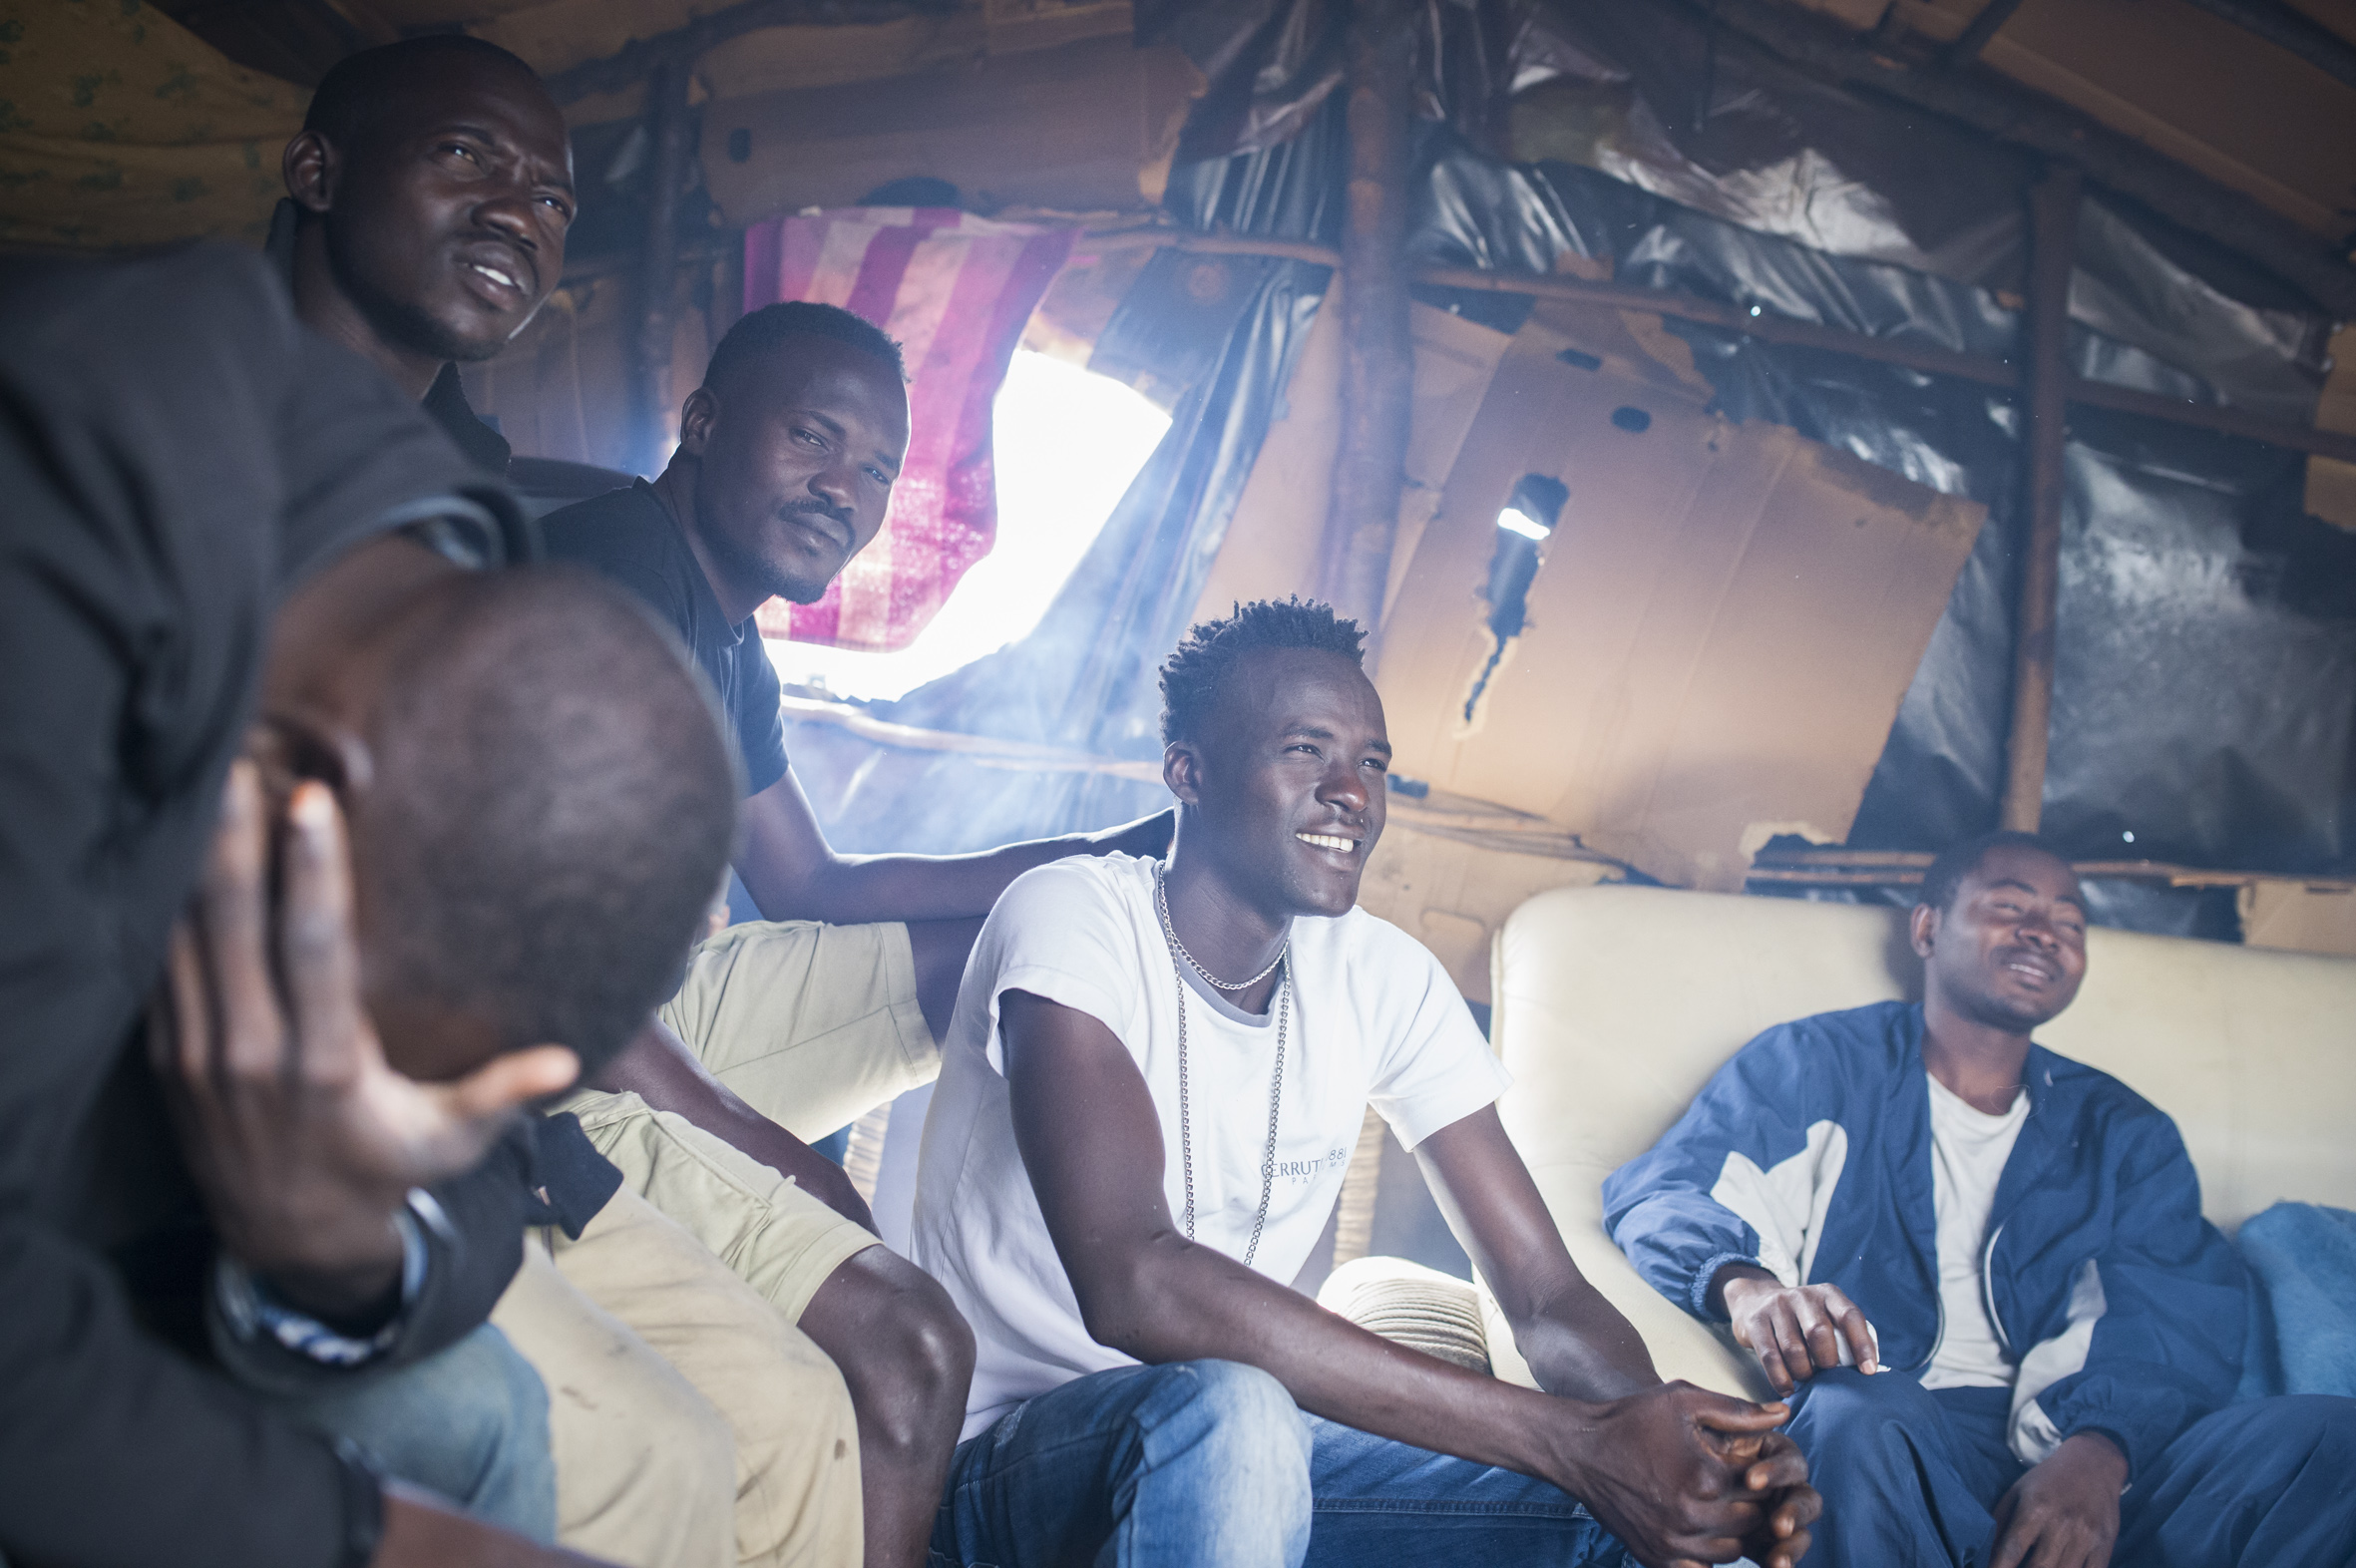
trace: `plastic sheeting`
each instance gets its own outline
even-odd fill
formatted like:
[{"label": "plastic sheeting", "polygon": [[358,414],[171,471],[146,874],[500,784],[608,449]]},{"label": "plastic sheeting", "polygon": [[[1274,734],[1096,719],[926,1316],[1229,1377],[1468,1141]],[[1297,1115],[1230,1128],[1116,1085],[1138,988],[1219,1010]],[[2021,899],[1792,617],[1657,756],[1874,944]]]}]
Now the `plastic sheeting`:
[{"label": "plastic sheeting", "polygon": [[[2047,829],[2070,854],[2316,874],[2356,864],[2356,538],[2302,514],[2299,458],[2261,445],[2082,409],[2073,416]],[[1182,314],[1167,286],[1139,290],[1119,330],[1144,353],[1206,355],[1170,436],[1037,635],[898,705],[904,721],[1150,756],[1151,665],[1172,642],[1226,525],[1322,273],[1272,261],[1214,352],[1198,328],[1155,334]],[[1991,389],[1673,321],[1729,415],[1778,422],[1927,485],[1987,503],[1991,515],[1908,692],[1850,835],[1855,846],[1927,850],[1992,824],[2001,780],[2021,545],[2019,409]],[[1418,129],[1410,247],[1427,262],[1550,273],[1564,255],[1609,259],[1620,278],[1859,331],[1981,353],[2011,354],[2019,321],[1990,288],[1926,268],[1799,243],[1570,163],[1513,164],[1480,149],[1476,115],[1446,101],[1452,78],[1419,67],[1427,123]],[[2073,290],[2073,358],[2082,373],[2182,396],[2217,397],[2286,414],[2311,397],[2322,324],[2178,236],[2090,203]],[[845,847],[967,848],[1023,833],[1106,823],[1161,798],[1154,788],[884,755],[803,729],[796,739],[806,779],[841,758],[814,794]],[[1327,93],[1297,139],[1174,171],[1169,205],[1184,222],[1331,240],[1340,217],[1339,104]],[[2115,882],[2093,888],[2099,919],[2143,929],[2229,936],[2231,899]],[[1615,19],[1617,47],[1690,24],[1681,10],[1593,0],[1577,16]],[[1508,295],[1419,290],[1419,298],[1510,331],[1529,307]],[[1630,91],[1677,98],[1676,50],[1656,42],[1660,63],[1622,69]],[[1857,149],[1900,148],[1918,130],[1879,110],[1851,138]],[[1327,16],[1312,0],[1199,7],[1233,19]],[[1510,37],[1515,72],[1539,59],[1528,27]],[[1727,51],[1710,104],[1732,107]],[[928,822],[928,799],[955,800],[955,822]],[[1752,167],[1730,153],[1701,170]]]},{"label": "plastic sheeting", "polygon": [[[1330,276],[1326,267],[1269,258],[1207,256],[1169,250],[1150,261],[1098,339],[1091,366],[1106,373],[1179,388],[1170,429],[1032,634],[874,712],[902,723],[1058,745],[1096,754],[1141,759],[1160,756],[1155,668],[1184,630]],[[1163,788],[1103,774],[1006,772],[952,756],[880,751],[823,725],[798,725],[789,739],[797,767],[836,846],[849,850],[965,851],[1031,836],[1107,826],[1168,804]],[[1322,110],[1306,135],[1268,151],[1174,170],[1166,202],[1187,225],[1330,241],[1338,230],[1342,185],[1340,104]]]},{"label": "plastic sheeting", "polygon": [[[2356,860],[2356,537],[2302,514],[2303,459],[2259,444],[2084,409],[2073,412],[2046,832],[2082,859],[2151,858],[2241,869],[2320,873]],[[1907,695],[1848,841],[1856,847],[1928,850],[1992,824],[2001,788],[2021,548],[2021,411],[1986,387],[1671,320],[1730,416],[1780,423],[1933,487],[1987,503],[1991,515]],[[1507,166],[1472,153],[1434,126],[1419,159],[1412,244],[1432,260],[1551,271],[1558,252],[1613,259],[1621,278],[1887,337],[1906,336],[1971,352],[2008,353],[2015,320],[1988,292],[1899,267],[1827,254],[1738,228],[1579,168]],[[2230,934],[2230,898],[2112,883],[2094,891],[2108,923],[2201,935]],[[2072,357],[2155,389],[2181,387],[2184,374],[2132,346],[2077,328]],[[1495,295],[1430,291],[1426,297],[1510,329],[1525,308]]]},{"label": "plastic sheeting", "polygon": [[[2023,154],[1956,128],[1818,82],[1707,20],[1707,10],[1649,0],[1430,0],[1417,11],[1414,93],[1418,112],[1480,153],[1583,167],[1746,233],[1787,239],[1799,255],[1883,262],[1927,278],[2018,291],[2025,272],[2022,191],[2037,171]],[[2321,388],[2330,323],[2286,286],[2209,241],[2090,199],[2080,225],[2071,314],[2112,352],[2080,362],[2083,375],[2306,421]],[[1141,5],[1139,37],[1168,37],[1185,48],[1214,84],[1190,119],[1181,147],[1271,147],[1339,86],[1349,7],[1334,0],[1226,0],[1200,5]],[[1741,300],[1803,319],[1820,319],[1806,291],[1783,288]],[[1462,258],[1460,264],[1513,266],[1508,254]]]}]

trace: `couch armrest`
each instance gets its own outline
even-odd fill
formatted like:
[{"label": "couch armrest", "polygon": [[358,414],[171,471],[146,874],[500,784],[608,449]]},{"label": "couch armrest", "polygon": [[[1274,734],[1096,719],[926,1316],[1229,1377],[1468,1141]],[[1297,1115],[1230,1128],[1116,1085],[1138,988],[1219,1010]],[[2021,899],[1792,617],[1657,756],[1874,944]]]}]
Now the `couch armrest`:
[{"label": "couch armrest", "polygon": [[[1753,1356],[1737,1347],[1725,1329],[1703,1324],[1651,1289],[1602,1229],[1600,1221],[1600,1186],[1608,1171],[1585,1165],[1563,1164],[1532,1168],[1532,1174],[1581,1273],[1629,1320],[1642,1336],[1661,1375],[1743,1398],[1767,1401],[1777,1398]],[[1535,1387],[1535,1382],[1496,1302],[1483,1281],[1479,1295],[1491,1367],[1498,1377]]]}]

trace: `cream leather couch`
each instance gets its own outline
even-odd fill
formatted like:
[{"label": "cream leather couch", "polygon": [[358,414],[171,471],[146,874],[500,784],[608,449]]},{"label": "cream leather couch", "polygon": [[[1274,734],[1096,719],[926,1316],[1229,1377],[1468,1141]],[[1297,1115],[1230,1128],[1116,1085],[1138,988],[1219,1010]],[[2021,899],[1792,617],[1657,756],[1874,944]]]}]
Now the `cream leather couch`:
[{"label": "cream leather couch", "polygon": [[[1500,1110],[1582,1270],[1641,1330],[1663,1375],[1753,1397],[1772,1397],[1754,1360],[1645,1285],[1601,1228],[1599,1186],[1607,1174],[1657,1141],[1719,1065],[1766,1026],[1808,1014],[1919,994],[1919,973],[1899,910],[1599,885],[1540,894],[1511,916],[1495,943],[1493,1038],[1515,1081]],[[2226,945],[2098,930],[2089,935],[2089,972],[2077,1002],[2037,1036],[2043,1044],[2114,1074],[2174,1117],[2201,1177],[2205,1213],[2226,1231],[2281,1198],[2356,1208],[2356,961],[2265,952]],[[1486,1336],[1498,1375],[1529,1380],[1493,1306],[1483,1297]]]}]

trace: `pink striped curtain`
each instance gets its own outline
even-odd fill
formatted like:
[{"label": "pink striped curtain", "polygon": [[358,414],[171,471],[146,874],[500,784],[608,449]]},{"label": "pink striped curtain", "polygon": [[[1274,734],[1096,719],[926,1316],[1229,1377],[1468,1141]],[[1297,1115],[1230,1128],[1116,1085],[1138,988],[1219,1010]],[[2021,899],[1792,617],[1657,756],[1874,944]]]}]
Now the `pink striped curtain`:
[{"label": "pink striped curtain", "polygon": [[990,551],[996,522],[991,426],[992,402],[1025,323],[1071,248],[1077,230],[987,220],[950,208],[871,207],[782,218],[747,229],[744,305],[747,311],[782,300],[834,303],[877,323],[902,344],[911,377],[912,443],[882,531],[813,605],[773,600],[758,612],[762,634],[873,651],[904,648],[932,618],[967,570]]}]

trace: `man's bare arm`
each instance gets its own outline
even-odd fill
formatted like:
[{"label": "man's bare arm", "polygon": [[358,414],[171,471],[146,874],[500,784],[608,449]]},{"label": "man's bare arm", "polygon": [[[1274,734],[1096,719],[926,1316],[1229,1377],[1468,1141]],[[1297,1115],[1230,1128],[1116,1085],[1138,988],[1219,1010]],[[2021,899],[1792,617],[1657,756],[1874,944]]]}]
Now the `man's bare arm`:
[{"label": "man's bare arm", "polygon": [[1594,1400],[1614,1399],[1658,1384],[1661,1380],[1639,1333],[1580,1273],[1536,1187],[1491,1104],[1430,1135],[1413,1151],[1436,1202],[1481,1276],[1490,1285],[1539,1385],[1550,1393]]},{"label": "man's bare arm", "polygon": [[613,1092],[635,1092],[653,1109],[671,1112],[788,1177],[831,1208],[871,1232],[877,1229],[871,1212],[843,1170],[748,1105],[716,1079],[676,1034],[651,1018],[630,1044],[597,1075],[596,1086]]},{"label": "man's bare arm", "polygon": [[598,1568],[598,1561],[556,1547],[547,1547],[471,1517],[439,1498],[398,1481],[388,1481],[383,1492],[383,1531],[369,1568]]},{"label": "man's bare arm", "polygon": [[734,864],[742,882],[766,920],[819,920],[839,924],[963,919],[986,915],[1008,883],[1025,871],[1064,857],[1118,852],[1159,856],[1170,842],[1173,817],[1168,811],[1104,832],[1020,843],[966,856],[839,855],[829,846],[799,782],[791,770],[743,804],[745,843]]},{"label": "man's bare arm", "polygon": [[[1429,1187],[1456,1237],[1493,1291],[1535,1378],[1551,1394],[1599,1400],[1628,1396],[1661,1382],[1641,1335],[1583,1276],[1565,1248],[1559,1229],[1491,1104],[1430,1135],[1414,1151]],[[1804,1554],[1808,1543],[1805,1526],[1821,1508],[1813,1489],[1799,1484],[1777,1495],[1763,1525],[1745,1540],[1745,1555],[1756,1561],[1788,1565]],[[1761,1455],[1795,1450],[1789,1437],[1778,1432],[1762,1439]]]},{"label": "man's bare arm", "polygon": [[1730,1561],[1767,1524],[1770,1496],[1805,1480],[1796,1453],[1759,1451],[1782,1412],[1680,1385],[1660,1386],[1608,1404],[1560,1398],[1475,1374],[1386,1342],[1316,1306],[1312,1301],[1177,1233],[1163,1194],[1164,1152],[1152,1098],[1132,1058],[1101,1021],[1026,992],[1007,991],[1001,1003],[1014,1129],[1027,1172],[1091,1336],[1150,1365],[1217,1358],[1259,1367],[1279,1379],[1303,1408],[1367,1431],[1549,1480],[1582,1499],[1648,1564]]}]

